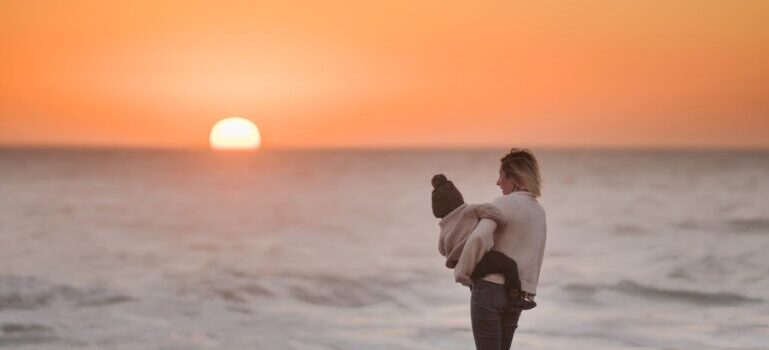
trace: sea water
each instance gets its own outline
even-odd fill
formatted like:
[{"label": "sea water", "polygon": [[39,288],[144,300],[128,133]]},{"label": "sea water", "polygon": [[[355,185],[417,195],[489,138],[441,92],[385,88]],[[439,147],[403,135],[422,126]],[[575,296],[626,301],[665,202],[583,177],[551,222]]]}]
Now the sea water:
[{"label": "sea water", "polygon": [[[266,150],[250,153],[193,151],[5,148],[0,151],[0,349],[474,349],[469,312],[470,290],[454,281],[437,249],[438,226],[430,208],[431,175],[444,172],[470,203],[488,202],[503,194],[495,184],[502,150]],[[537,293],[538,307],[523,314],[512,345],[517,349],[769,349],[769,152],[730,151],[536,150],[544,178],[542,202],[547,214],[547,247]]]}]

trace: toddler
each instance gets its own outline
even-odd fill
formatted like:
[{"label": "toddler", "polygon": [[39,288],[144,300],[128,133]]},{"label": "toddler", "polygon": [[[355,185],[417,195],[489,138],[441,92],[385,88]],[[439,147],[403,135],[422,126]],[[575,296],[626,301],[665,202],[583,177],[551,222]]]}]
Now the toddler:
[{"label": "toddler", "polygon": [[[506,220],[499,210],[491,204],[466,204],[461,194],[454,185],[444,174],[438,174],[433,177],[432,208],[434,216],[441,219],[439,223],[441,230],[439,238],[439,251],[446,259],[446,266],[453,269],[456,265],[465,243],[468,237],[480,219],[487,218],[494,220],[499,228],[507,224]],[[501,252],[489,249],[474,268],[471,275],[473,279],[479,278],[491,273],[502,273],[505,277],[505,289],[508,295],[509,309],[518,309],[529,310],[536,306],[535,301],[525,298],[521,290],[521,286],[517,264],[514,260]]]}]

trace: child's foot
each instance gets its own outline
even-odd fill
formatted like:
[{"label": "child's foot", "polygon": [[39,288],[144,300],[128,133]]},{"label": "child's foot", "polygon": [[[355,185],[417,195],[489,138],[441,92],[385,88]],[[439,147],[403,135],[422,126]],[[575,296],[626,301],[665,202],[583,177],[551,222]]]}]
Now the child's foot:
[{"label": "child's foot", "polygon": [[517,297],[510,298],[509,302],[508,309],[513,310],[529,310],[536,307],[537,303],[532,300],[530,300],[519,296]]}]

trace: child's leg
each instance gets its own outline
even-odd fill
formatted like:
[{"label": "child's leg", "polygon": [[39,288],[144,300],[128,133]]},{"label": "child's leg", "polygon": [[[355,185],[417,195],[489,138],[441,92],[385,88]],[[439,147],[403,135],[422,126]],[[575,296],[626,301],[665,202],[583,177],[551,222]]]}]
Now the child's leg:
[{"label": "child's leg", "polygon": [[493,251],[488,251],[484,255],[474,268],[473,272],[471,274],[471,279],[477,279],[485,276],[488,274],[492,273],[495,268],[494,254],[489,254]]}]

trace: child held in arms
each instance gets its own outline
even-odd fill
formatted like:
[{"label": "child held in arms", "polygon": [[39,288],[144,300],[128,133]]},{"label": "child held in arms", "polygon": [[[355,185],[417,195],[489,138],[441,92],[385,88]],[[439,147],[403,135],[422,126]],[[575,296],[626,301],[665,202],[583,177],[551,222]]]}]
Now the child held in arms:
[{"label": "child held in arms", "polygon": [[[446,258],[446,266],[452,269],[456,266],[468,237],[480,219],[487,218],[494,220],[500,228],[506,225],[507,221],[499,210],[491,204],[466,204],[461,194],[451,181],[442,174],[437,174],[432,179],[432,207],[435,217],[440,219],[439,253]],[[514,260],[503,253],[492,249],[485,253],[473,270],[471,278],[476,279],[492,273],[502,273],[505,277],[505,289],[508,295],[508,308],[528,310],[537,306],[535,301],[527,299],[521,291],[521,284],[517,264]]]}]

